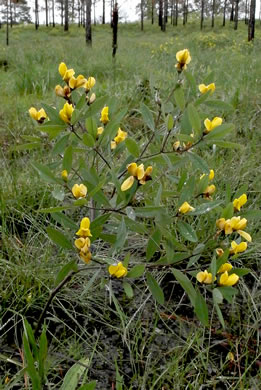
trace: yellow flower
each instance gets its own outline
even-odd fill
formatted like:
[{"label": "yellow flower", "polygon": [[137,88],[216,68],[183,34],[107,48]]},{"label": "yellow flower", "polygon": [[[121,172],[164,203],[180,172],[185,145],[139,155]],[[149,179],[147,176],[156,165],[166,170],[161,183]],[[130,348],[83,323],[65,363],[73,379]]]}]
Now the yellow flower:
[{"label": "yellow flower", "polygon": [[67,69],[67,68],[66,64],[62,62],[62,64],[61,62],[58,69],[61,76],[67,84],[70,79],[70,78],[74,76],[75,72],[73,69]]},{"label": "yellow flower", "polygon": [[216,254],[217,252],[218,257],[221,257],[224,253],[223,249],[221,248],[217,248],[216,250]]},{"label": "yellow flower", "polygon": [[[214,171],[215,170],[211,169],[208,177],[210,179],[208,180],[213,180],[215,175]],[[200,176],[200,180],[204,178],[206,175],[207,174],[203,174]]]},{"label": "yellow flower", "polygon": [[72,89],[76,89],[81,87],[85,87],[84,86],[87,81],[84,77],[83,75],[80,75],[76,78],[72,76],[69,80],[69,87]]},{"label": "yellow flower", "polygon": [[179,72],[186,69],[187,68],[187,64],[189,64],[191,60],[191,57],[188,49],[184,49],[182,50],[177,52],[176,54],[176,58],[178,62],[175,66]]},{"label": "yellow flower", "polygon": [[197,273],[196,277],[197,279],[200,283],[211,284],[212,282],[212,274],[210,273],[206,270],[203,272],[201,271]]},{"label": "yellow flower", "polygon": [[91,98],[86,99],[88,100],[88,103],[89,105],[93,103],[96,99],[96,94],[94,93],[92,93],[90,97]]},{"label": "yellow flower", "polygon": [[240,211],[241,207],[247,202],[247,196],[248,195],[244,194],[242,195],[238,198],[234,199],[233,204],[235,212],[236,211]]},{"label": "yellow flower", "polygon": [[127,165],[127,169],[130,174],[135,177],[139,180],[141,180],[143,177],[145,172],[144,169],[144,165],[142,164],[141,163],[138,167],[136,163],[132,163]]},{"label": "yellow flower", "polygon": [[204,122],[205,128],[205,129],[204,133],[206,134],[213,130],[214,129],[222,124],[222,118],[218,117],[215,117],[212,121],[207,118],[206,118]]},{"label": "yellow flower", "polygon": [[70,123],[73,111],[74,111],[73,105],[66,102],[64,105],[63,109],[61,109],[59,113],[60,117],[64,122],[69,123]]},{"label": "yellow flower", "polygon": [[231,244],[230,254],[235,254],[244,252],[247,248],[247,246],[248,246],[246,242],[242,242],[239,244],[238,244],[234,241],[232,241]]},{"label": "yellow flower", "polygon": [[216,189],[215,185],[211,184],[213,185],[207,186],[207,187],[204,191],[204,193],[203,191],[205,197],[207,198],[211,198],[209,197],[214,193]]},{"label": "yellow flower", "polygon": [[133,185],[135,178],[139,180],[139,184],[143,185],[149,180],[151,180],[152,166],[148,166],[146,170],[144,170],[144,165],[140,164],[138,167],[136,163],[132,163],[127,165],[127,169],[131,176],[124,181],[121,186],[121,190],[123,191],[127,191]]},{"label": "yellow flower", "polygon": [[131,188],[133,184],[135,179],[134,176],[131,176],[125,180],[122,184],[121,187],[121,191],[126,191]]},{"label": "yellow flower", "polygon": [[90,262],[92,256],[90,251],[89,251],[86,253],[80,252],[80,256],[83,261],[87,264]]},{"label": "yellow flower", "polygon": [[93,88],[96,82],[95,78],[93,77],[89,77],[88,80],[87,79],[84,85],[84,87],[87,88],[85,89],[89,91],[92,87]]},{"label": "yellow flower", "polygon": [[127,268],[123,266],[122,262],[120,262],[116,265],[110,265],[108,270],[109,270],[110,275],[114,276],[118,278],[125,277],[127,274]]},{"label": "yellow flower", "polygon": [[185,214],[191,211],[193,211],[196,209],[194,208],[191,206],[190,206],[188,202],[184,202],[179,209],[179,212],[183,214]]},{"label": "yellow flower", "polygon": [[226,263],[224,264],[218,269],[218,273],[223,273],[227,271],[228,273],[233,267],[230,263]]},{"label": "yellow flower", "polygon": [[212,83],[208,85],[202,84],[201,83],[198,87],[200,92],[203,94],[209,91],[210,90],[212,91],[211,94],[215,91],[215,83]]},{"label": "yellow flower", "polygon": [[224,286],[231,286],[235,285],[238,281],[239,280],[239,276],[234,273],[235,274],[228,275],[228,273],[226,270],[225,272],[221,274],[219,281],[219,285]]},{"label": "yellow flower", "polygon": [[83,237],[88,237],[92,236],[92,235],[89,228],[90,228],[90,221],[88,217],[86,217],[82,219],[80,224],[80,228],[76,233],[76,235]]},{"label": "yellow flower", "polygon": [[151,180],[151,174],[153,169],[152,166],[148,166],[145,171],[143,176],[139,181],[140,184],[143,185],[149,180]]},{"label": "yellow flower", "polygon": [[81,237],[77,239],[76,239],[74,243],[77,249],[79,249],[82,253],[86,254],[88,252],[91,245],[90,239],[87,237]]},{"label": "yellow flower", "polygon": [[63,170],[61,173],[61,176],[64,181],[67,181],[68,179],[68,174],[67,170]]},{"label": "yellow flower", "polygon": [[111,149],[115,149],[119,143],[123,142],[126,138],[127,136],[127,132],[122,131],[119,127],[117,135],[114,139],[115,140],[111,141]]},{"label": "yellow flower", "polygon": [[104,129],[103,127],[98,127],[97,130],[97,135],[101,135],[103,133]]},{"label": "yellow flower", "polygon": [[246,227],[247,223],[247,222],[246,218],[242,218],[242,220],[240,216],[236,217],[232,217],[231,219],[225,220],[224,218],[220,218],[220,219],[216,221],[216,225],[220,230],[224,230],[226,235],[229,234],[234,233],[232,232],[236,231],[244,238],[248,241],[251,242],[252,240],[251,236],[246,232],[242,230]]},{"label": "yellow flower", "polygon": [[176,151],[180,150],[181,146],[180,141],[176,141],[173,145],[173,149]]},{"label": "yellow flower", "polygon": [[47,117],[47,115],[44,109],[42,108],[38,111],[33,107],[32,106],[29,110],[29,113],[31,117],[39,123],[43,123],[44,121]]},{"label": "yellow flower", "polygon": [[108,111],[109,113],[109,108],[110,107],[106,106],[102,109],[101,114],[100,121],[105,125],[109,122]]},{"label": "yellow flower", "polygon": [[67,85],[63,87],[59,85],[58,84],[55,88],[55,92],[57,96],[65,98],[69,98],[71,93],[71,91],[69,87]]},{"label": "yellow flower", "polygon": [[77,185],[79,184],[75,184],[72,188],[72,190],[73,196],[77,199],[82,197],[86,197],[87,191],[87,187],[83,184]]}]

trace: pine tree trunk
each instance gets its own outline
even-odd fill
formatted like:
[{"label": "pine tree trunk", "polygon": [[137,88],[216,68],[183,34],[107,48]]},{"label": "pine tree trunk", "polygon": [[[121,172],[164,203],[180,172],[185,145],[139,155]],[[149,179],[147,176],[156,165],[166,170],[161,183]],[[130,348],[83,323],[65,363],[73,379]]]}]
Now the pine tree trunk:
[{"label": "pine tree trunk", "polygon": [[46,25],[48,28],[48,0],[45,0],[45,11]]},{"label": "pine tree trunk", "polygon": [[92,37],[91,20],[91,10],[92,0],[86,0],[86,24],[85,28],[86,36],[86,44],[90,46],[92,45]]},{"label": "pine tree trunk", "polygon": [[140,6],[141,14],[141,31],[145,30],[144,29],[144,0],[141,0]]},{"label": "pine tree trunk", "polygon": [[[164,0],[164,18],[165,26],[168,22],[168,0]],[[166,30],[166,25],[165,28]]]},{"label": "pine tree trunk", "polygon": [[200,27],[201,31],[203,29],[204,15],[204,0],[201,0],[201,16],[200,23]]},{"label": "pine tree trunk", "polygon": [[61,26],[65,25],[64,24],[64,5],[63,0],[61,0]]},{"label": "pine tree trunk", "polygon": [[224,28],[226,21],[226,12],[227,0],[224,1],[223,16],[223,24],[222,24]]},{"label": "pine tree trunk", "polygon": [[69,3],[68,5],[69,1],[67,0],[65,0],[64,15],[64,31],[68,31],[69,29]]},{"label": "pine tree trunk", "polygon": [[159,13],[158,24],[161,28],[162,27],[163,21],[163,0],[159,0]]},{"label": "pine tree trunk", "polygon": [[[248,0],[246,0],[245,3],[245,23],[247,26],[248,22]],[[261,12],[261,8],[260,6],[260,10]]]},{"label": "pine tree trunk", "polygon": [[212,20],[211,27],[213,28],[214,27],[215,13],[215,0],[212,0]]},{"label": "pine tree trunk", "polygon": [[255,29],[255,14],[256,4],[256,0],[251,0],[250,5],[249,21],[248,26],[248,41],[252,41],[254,39]]},{"label": "pine tree trunk", "polygon": [[102,24],[105,24],[105,0],[103,0],[103,9],[102,20]]},{"label": "pine tree trunk", "polygon": [[13,25],[13,18],[12,5],[11,0],[10,1],[10,26],[12,29]]},{"label": "pine tree trunk", "polygon": [[188,13],[189,5],[188,0],[186,0],[186,24],[188,20]]},{"label": "pine tree trunk", "polygon": [[52,25],[54,29],[55,26],[55,0],[52,0]]},{"label": "pine tree trunk", "polygon": [[186,0],[183,0],[183,27],[186,23]]},{"label": "pine tree trunk", "polygon": [[175,0],[175,26],[179,25],[178,24],[178,0]]},{"label": "pine tree trunk", "polygon": [[235,0],[235,10],[234,25],[234,30],[237,30],[238,28],[238,16],[239,4],[239,0]]},{"label": "pine tree trunk", "polygon": [[154,24],[154,0],[152,0],[151,7],[152,7],[151,12],[151,24]]},{"label": "pine tree trunk", "polygon": [[6,44],[8,47],[9,43],[9,0],[7,0],[6,5]]},{"label": "pine tree trunk", "polygon": [[118,8],[117,3],[116,3],[113,10],[112,23],[113,21],[113,32],[112,49],[113,47],[112,55],[113,59],[115,57],[117,49],[117,43],[118,25]]},{"label": "pine tree trunk", "polygon": [[38,30],[39,24],[39,19],[38,4],[38,0],[35,0],[35,29]]},{"label": "pine tree trunk", "polygon": [[232,0],[231,6],[232,5],[230,17],[230,21],[234,21],[234,0]]}]

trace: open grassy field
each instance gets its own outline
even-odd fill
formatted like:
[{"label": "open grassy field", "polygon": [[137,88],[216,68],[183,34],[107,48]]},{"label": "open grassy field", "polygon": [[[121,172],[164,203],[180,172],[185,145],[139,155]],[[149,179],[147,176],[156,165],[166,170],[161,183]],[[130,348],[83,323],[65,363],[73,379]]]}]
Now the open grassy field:
[{"label": "open grassy field", "polygon": [[[61,250],[51,242],[45,228],[61,226],[61,219],[38,210],[61,204],[52,195],[52,186],[42,181],[32,165],[38,163],[54,168],[56,163],[52,149],[53,143],[34,124],[28,113],[30,106],[42,107],[42,103],[62,107],[53,89],[61,80],[58,70],[59,63],[64,62],[79,74],[96,77],[95,91],[97,98],[105,95],[114,99],[120,109],[128,109],[124,119],[124,131],[138,141],[144,129],[137,111],[143,102],[153,110],[152,102],[156,92],[163,100],[168,97],[178,79],[175,55],[178,50],[188,48],[192,58],[189,69],[198,84],[209,81],[216,84],[215,98],[227,102],[230,108],[217,113],[212,109],[213,118],[221,113],[225,121],[234,123],[235,129],[226,140],[242,145],[238,148],[209,147],[201,153],[210,168],[215,170],[216,199],[230,199],[240,189],[248,194],[248,208],[258,211],[249,214],[248,230],[253,240],[246,252],[236,259],[237,266],[252,269],[237,285],[238,293],[232,300],[221,305],[226,327],[222,328],[215,312],[210,308],[210,327],[205,327],[198,321],[182,288],[176,284],[172,273],[164,269],[154,275],[161,283],[165,296],[165,305],[158,305],[139,280],[132,282],[134,297],[130,299],[126,296],[121,279],[110,279],[98,263],[93,262],[61,289],[49,307],[46,317],[48,348],[45,389],[60,389],[66,373],[71,366],[83,358],[85,369],[81,385],[96,380],[96,390],[129,390],[228,389],[261,390],[261,284],[260,267],[261,247],[260,220],[261,192],[261,156],[260,152],[261,140],[261,29],[258,24],[254,43],[247,43],[247,28],[241,21],[238,32],[228,22],[225,28],[220,27],[218,20],[214,29],[207,27],[200,33],[198,20],[183,26],[168,26],[166,33],[161,33],[157,26],[146,25],[143,33],[137,24],[119,25],[118,48],[115,63],[111,59],[111,29],[108,25],[93,27],[93,48],[87,48],[84,39],[84,30],[74,26],[65,34],[59,26],[53,29],[42,27],[36,32],[32,26],[16,26],[11,29],[9,47],[4,46],[5,30],[0,28],[0,64],[7,60],[7,67],[0,66],[0,233],[0,389],[31,389],[23,369],[25,364],[22,345],[23,321],[25,316],[34,329],[61,267],[78,256],[74,252]],[[146,262],[146,242],[137,234],[129,235],[123,249],[123,258],[129,252],[134,264]],[[174,200],[180,171],[168,173],[155,169],[158,179],[165,175],[170,187],[164,189],[170,198],[164,202],[169,206]],[[77,209],[72,212],[65,228],[76,228],[83,213]],[[95,247],[102,259],[112,255],[108,244],[100,240]],[[202,222],[201,237],[207,236],[210,223],[215,224],[217,213],[209,221],[207,216]],[[111,227],[110,234],[118,228],[117,220]],[[151,197],[157,196],[151,183]],[[148,263],[158,260],[157,253]],[[193,173],[193,167],[188,167],[188,175]],[[26,143],[32,145],[24,148],[18,146]],[[169,100],[174,104],[173,95]]]}]

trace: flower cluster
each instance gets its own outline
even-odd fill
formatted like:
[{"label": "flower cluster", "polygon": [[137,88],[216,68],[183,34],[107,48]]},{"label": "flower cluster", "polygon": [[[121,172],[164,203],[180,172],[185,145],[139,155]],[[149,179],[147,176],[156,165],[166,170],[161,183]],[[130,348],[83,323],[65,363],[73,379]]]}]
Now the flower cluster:
[{"label": "flower cluster", "polygon": [[127,168],[128,172],[131,176],[122,183],[121,187],[121,191],[126,191],[131,188],[134,183],[135,179],[137,179],[139,184],[144,185],[147,181],[151,180],[152,166],[148,166],[145,171],[143,163],[138,166],[135,162],[132,163],[127,165]]},{"label": "flower cluster", "polygon": [[81,220],[80,227],[80,228],[76,233],[76,235],[80,237],[76,239],[74,243],[76,247],[80,251],[79,254],[81,258],[85,263],[89,263],[91,259],[91,255],[90,248],[91,245],[90,238],[88,238],[92,236],[90,229],[90,221],[88,217],[86,217]]}]

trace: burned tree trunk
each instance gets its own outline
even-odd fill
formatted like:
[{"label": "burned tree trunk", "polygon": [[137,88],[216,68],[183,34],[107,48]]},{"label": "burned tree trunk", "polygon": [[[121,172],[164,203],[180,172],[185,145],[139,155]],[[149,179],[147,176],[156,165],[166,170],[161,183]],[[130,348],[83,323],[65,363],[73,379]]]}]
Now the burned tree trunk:
[{"label": "burned tree trunk", "polygon": [[86,40],[86,44],[90,46],[92,45],[92,37],[91,20],[91,10],[92,0],[86,0],[86,21],[85,28]]},{"label": "burned tree trunk", "polygon": [[249,21],[248,26],[248,41],[252,41],[254,39],[255,29],[255,14],[256,4],[256,0],[251,0],[250,5]]},{"label": "burned tree trunk", "polygon": [[112,54],[113,58],[115,57],[117,49],[117,42],[118,24],[118,5],[116,2],[113,11],[112,19],[113,27],[113,32],[112,47],[113,49]]}]

